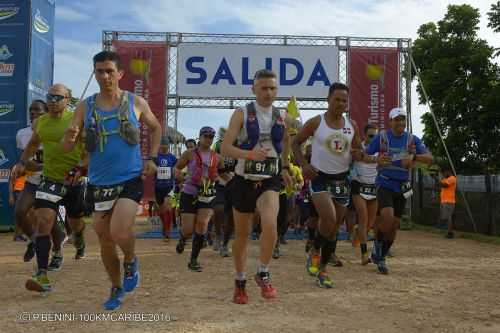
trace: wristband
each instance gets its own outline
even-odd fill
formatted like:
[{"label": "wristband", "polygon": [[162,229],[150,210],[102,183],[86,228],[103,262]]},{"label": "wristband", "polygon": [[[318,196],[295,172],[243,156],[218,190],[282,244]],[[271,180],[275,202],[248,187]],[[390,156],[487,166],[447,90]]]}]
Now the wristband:
[{"label": "wristband", "polygon": [[252,150],[249,150],[246,157],[247,160],[252,160],[254,159],[253,152]]}]

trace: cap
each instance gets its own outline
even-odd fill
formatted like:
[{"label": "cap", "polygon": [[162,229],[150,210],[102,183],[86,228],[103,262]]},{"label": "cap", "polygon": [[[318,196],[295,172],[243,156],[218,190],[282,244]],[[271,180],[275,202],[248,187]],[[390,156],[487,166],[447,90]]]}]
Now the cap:
[{"label": "cap", "polygon": [[407,114],[405,110],[401,108],[394,108],[390,111],[389,115],[389,119],[393,119],[399,116],[407,116]]},{"label": "cap", "polygon": [[215,132],[216,133],[214,129],[208,126],[206,126],[201,128],[199,134],[200,136],[205,135],[211,135],[215,136]]},{"label": "cap", "polygon": [[163,136],[161,139],[160,144],[163,145],[168,145],[170,144],[170,140],[168,136]]}]

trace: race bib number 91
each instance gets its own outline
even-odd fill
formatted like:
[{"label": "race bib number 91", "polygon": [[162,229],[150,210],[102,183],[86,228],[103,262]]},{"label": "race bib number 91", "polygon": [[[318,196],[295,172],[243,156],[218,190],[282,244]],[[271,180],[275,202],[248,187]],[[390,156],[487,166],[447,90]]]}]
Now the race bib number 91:
[{"label": "race bib number 91", "polygon": [[253,161],[247,160],[245,163],[245,171],[244,169],[245,174],[253,175],[266,176],[271,177],[276,176],[279,172],[278,166],[279,162],[277,158],[268,158],[264,161]]}]

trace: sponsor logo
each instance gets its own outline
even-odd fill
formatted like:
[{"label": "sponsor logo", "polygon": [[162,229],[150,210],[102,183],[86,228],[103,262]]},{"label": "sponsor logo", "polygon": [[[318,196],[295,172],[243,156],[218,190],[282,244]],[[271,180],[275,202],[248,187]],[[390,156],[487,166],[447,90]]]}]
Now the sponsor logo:
[{"label": "sponsor logo", "polygon": [[42,16],[38,8],[34,18],[33,25],[35,30],[40,33],[45,33],[49,32],[50,28],[50,27],[47,21]]},{"label": "sponsor logo", "polygon": [[8,45],[2,45],[0,48],[0,77],[12,77],[14,73],[15,68],[15,64],[13,63],[6,63],[5,61],[13,56],[13,55],[9,50],[7,46]]},{"label": "sponsor logo", "polygon": [[7,183],[9,181],[10,175],[10,169],[0,169],[0,183]]},{"label": "sponsor logo", "polygon": [[6,157],[3,151],[3,150],[0,149],[0,166],[5,164],[10,161],[6,158]]},{"label": "sponsor logo", "polygon": [[13,56],[13,55],[9,50],[7,46],[8,45],[2,45],[0,48],[0,61],[5,61]]},{"label": "sponsor logo", "polygon": [[19,7],[0,7],[0,21],[3,20],[7,19],[16,15],[19,11]]},{"label": "sponsor logo", "polygon": [[[0,103],[0,117],[5,115],[9,113],[14,111],[15,109],[15,108],[14,104],[6,103]],[[1,149],[0,151],[1,153]]]}]

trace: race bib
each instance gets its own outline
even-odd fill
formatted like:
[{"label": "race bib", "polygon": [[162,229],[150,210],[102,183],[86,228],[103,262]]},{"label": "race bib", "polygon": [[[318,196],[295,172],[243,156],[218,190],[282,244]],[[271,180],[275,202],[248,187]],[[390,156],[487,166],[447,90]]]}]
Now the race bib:
[{"label": "race bib", "polygon": [[263,161],[253,161],[249,160],[245,161],[245,166],[244,170],[245,174],[255,176],[260,176],[264,178],[269,178],[278,175],[279,171],[278,167],[279,165],[279,160],[276,158],[268,158]]},{"label": "race bib", "polygon": [[115,185],[117,186],[105,187],[96,187],[93,194],[94,202],[94,211],[107,211],[112,209],[116,201],[121,193],[123,189],[123,185]]},{"label": "race bib", "polygon": [[332,197],[336,198],[337,199],[342,199],[349,198],[350,194],[350,189],[347,181],[345,180],[328,180],[326,185],[327,189],[327,191],[331,193]]},{"label": "race bib", "polygon": [[401,192],[403,195],[405,199],[407,199],[413,195],[412,187],[410,182],[405,182],[401,184]]},{"label": "race bib", "polygon": [[35,197],[37,199],[45,200],[50,202],[55,203],[59,202],[65,195],[68,189],[63,184],[55,182],[48,180],[42,180],[36,192]]},{"label": "race bib", "polygon": [[157,179],[160,180],[168,180],[172,179],[172,168],[170,167],[158,167],[157,172]]},{"label": "race bib", "polygon": [[209,203],[216,198],[216,191],[215,184],[211,184],[209,185],[200,187],[198,193],[198,201],[205,203]]},{"label": "race bib", "polygon": [[360,187],[360,195],[366,200],[372,200],[376,199],[376,186],[373,184],[361,184]]}]

